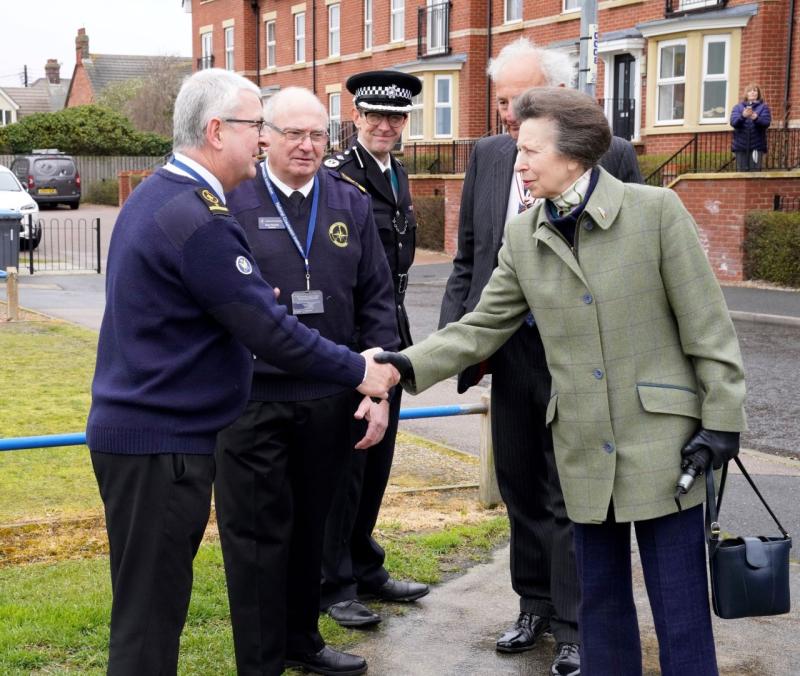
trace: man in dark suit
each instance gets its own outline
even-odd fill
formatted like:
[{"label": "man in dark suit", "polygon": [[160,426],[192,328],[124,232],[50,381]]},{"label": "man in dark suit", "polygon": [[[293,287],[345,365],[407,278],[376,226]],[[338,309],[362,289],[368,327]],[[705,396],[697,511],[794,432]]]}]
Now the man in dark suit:
[{"label": "man in dark suit", "polygon": [[[498,484],[508,510],[511,527],[511,576],[513,589],[520,597],[520,614],[516,622],[497,640],[496,649],[511,654],[531,649],[542,634],[551,631],[558,646],[550,674],[577,676],[580,672],[577,618],[579,591],[572,540],[572,528],[566,512],[554,460],[551,435],[544,422],[551,386],[543,346],[532,315],[524,324],[487,364],[476,365],[460,374],[457,387],[461,393],[479,381],[482,374],[492,371],[492,436]],[[458,250],[442,303],[439,327],[458,320],[474,308],[495,267],[507,219],[533,204],[513,169],[519,128],[511,108],[512,99],[534,86],[567,86],[572,78],[572,66],[566,55],[537,48],[524,37],[506,46],[491,63],[488,72],[494,83],[499,114],[508,133],[481,139],[473,150],[465,178],[460,213]],[[642,182],[632,144],[616,137],[600,165],[622,181]]]},{"label": "man in dark suit", "polygon": [[[412,602],[427,594],[429,586],[417,582],[392,579],[384,567],[385,552],[372,535],[392,465],[402,391],[397,387],[388,401],[381,404],[387,410],[388,426],[382,440],[364,453],[360,444],[349,455],[326,522],[322,572],[321,609],[344,627],[367,627],[380,622],[380,616],[362,603],[358,597],[372,597],[387,601]],[[372,71],[353,75],[347,81],[347,87],[354,97],[353,120],[358,130],[357,141],[348,149],[325,160],[324,165],[360,186],[371,196],[373,217],[394,282],[394,302],[401,347],[412,345],[408,318],[404,304],[409,270],[415,255],[416,225],[407,174],[403,166],[391,153],[407,122],[413,96],[420,92],[422,84],[417,77],[396,71]],[[363,430],[355,429],[353,440],[361,439]]]}]

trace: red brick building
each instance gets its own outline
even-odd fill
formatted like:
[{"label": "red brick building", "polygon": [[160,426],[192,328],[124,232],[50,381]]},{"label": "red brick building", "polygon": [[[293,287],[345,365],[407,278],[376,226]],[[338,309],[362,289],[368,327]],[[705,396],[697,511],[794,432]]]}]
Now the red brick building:
[{"label": "red brick building", "polygon": [[[312,89],[327,105],[333,121],[350,119],[351,97],[342,84],[350,74],[368,69],[393,68],[418,75],[425,83],[405,133],[405,141],[477,138],[495,126],[493,94],[486,73],[487,60],[512,40],[525,35],[541,46],[564,51],[577,63],[581,0],[304,0],[182,0],[193,15],[193,50],[196,68],[213,66],[234,69],[260,85],[265,98],[282,87],[298,84]],[[758,81],[773,112],[773,126],[800,126],[800,60],[800,37],[791,34],[799,13],[793,0],[599,0],[598,5],[599,42],[596,94],[603,102],[614,131],[640,144],[642,152],[661,152],[681,146],[693,133],[728,131],[727,117],[747,82]]]}]

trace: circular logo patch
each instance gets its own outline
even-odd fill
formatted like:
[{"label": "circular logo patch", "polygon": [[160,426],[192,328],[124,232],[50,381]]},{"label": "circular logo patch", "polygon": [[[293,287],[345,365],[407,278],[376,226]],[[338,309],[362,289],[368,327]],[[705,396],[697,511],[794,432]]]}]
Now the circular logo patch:
[{"label": "circular logo patch", "polygon": [[323,162],[324,166],[331,168],[339,167],[340,163],[337,159],[336,159],[332,157],[327,159]]},{"label": "circular logo patch", "polygon": [[253,271],[253,267],[251,263],[247,258],[243,256],[239,256],[236,260],[236,266],[239,272],[245,275],[250,275]]},{"label": "circular logo patch", "polygon": [[216,195],[214,195],[210,190],[204,189],[202,193],[203,199],[212,204],[218,204],[219,200]]},{"label": "circular logo patch", "polygon": [[329,236],[333,244],[341,248],[346,247],[348,243],[349,232],[346,224],[342,222],[335,222],[329,226]]}]

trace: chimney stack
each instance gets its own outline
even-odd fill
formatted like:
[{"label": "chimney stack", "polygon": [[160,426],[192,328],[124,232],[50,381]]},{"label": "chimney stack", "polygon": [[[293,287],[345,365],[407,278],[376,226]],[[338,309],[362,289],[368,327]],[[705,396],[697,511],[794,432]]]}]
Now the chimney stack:
[{"label": "chimney stack", "polygon": [[52,84],[60,84],[60,65],[57,60],[52,58],[47,60],[45,67],[45,72],[48,82]]},{"label": "chimney stack", "polygon": [[85,28],[79,28],[75,42],[76,48],[76,66],[82,63],[83,58],[89,58],[89,37],[86,35]]}]

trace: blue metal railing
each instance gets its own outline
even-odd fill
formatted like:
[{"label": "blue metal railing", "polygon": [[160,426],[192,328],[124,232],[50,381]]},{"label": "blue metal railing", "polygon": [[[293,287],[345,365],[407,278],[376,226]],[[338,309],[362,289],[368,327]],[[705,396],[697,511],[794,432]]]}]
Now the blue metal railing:
[{"label": "blue metal railing", "polygon": [[[82,445],[86,443],[85,433],[74,433],[21,437],[0,439],[0,451],[5,451],[65,446]],[[402,409],[399,415],[402,420],[476,414],[484,414],[488,413],[486,405],[481,404],[465,404],[461,405],[450,405]]]}]

